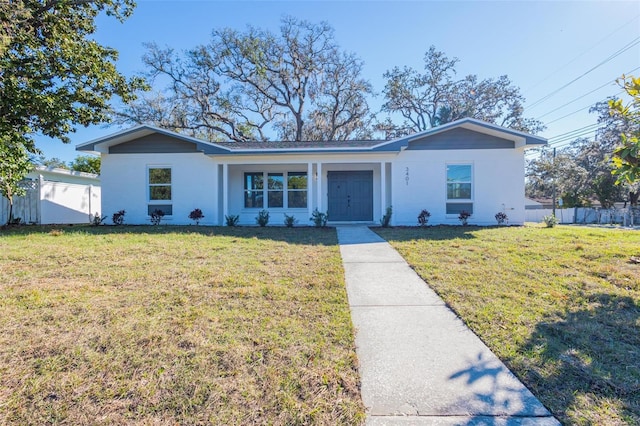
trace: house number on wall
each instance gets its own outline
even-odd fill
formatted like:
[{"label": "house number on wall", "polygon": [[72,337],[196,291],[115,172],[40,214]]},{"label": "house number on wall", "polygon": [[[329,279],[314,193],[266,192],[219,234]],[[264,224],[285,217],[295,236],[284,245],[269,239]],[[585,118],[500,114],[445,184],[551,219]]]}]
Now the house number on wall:
[{"label": "house number on wall", "polygon": [[407,187],[409,184],[409,178],[410,180],[409,173],[409,167],[406,167],[405,170],[405,180]]}]

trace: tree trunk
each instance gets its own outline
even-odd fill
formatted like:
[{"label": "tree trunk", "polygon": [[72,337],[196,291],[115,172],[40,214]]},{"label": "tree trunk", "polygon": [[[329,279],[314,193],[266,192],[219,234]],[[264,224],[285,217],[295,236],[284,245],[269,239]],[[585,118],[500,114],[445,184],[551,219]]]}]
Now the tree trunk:
[{"label": "tree trunk", "polygon": [[7,224],[11,224],[13,221],[13,197],[11,196],[8,197],[9,201],[9,212]]}]

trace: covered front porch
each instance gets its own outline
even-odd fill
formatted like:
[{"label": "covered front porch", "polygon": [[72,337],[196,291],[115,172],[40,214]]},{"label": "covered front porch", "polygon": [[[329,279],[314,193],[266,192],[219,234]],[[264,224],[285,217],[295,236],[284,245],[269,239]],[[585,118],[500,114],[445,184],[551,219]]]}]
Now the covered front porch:
[{"label": "covered front porch", "polygon": [[267,161],[263,158],[225,158],[218,164],[219,224],[224,225],[226,216],[239,215],[239,225],[253,225],[258,212],[264,209],[270,213],[270,225],[281,225],[284,221],[285,215],[294,216],[300,225],[310,225],[309,219],[315,210],[328,214],[329,224],[354,223],[374,224],[378,222],[391,204],[391,162],[384,159],[358,159],[327,156],[315,161],[306,161],[300,158],[279,158],[275,161]]}]

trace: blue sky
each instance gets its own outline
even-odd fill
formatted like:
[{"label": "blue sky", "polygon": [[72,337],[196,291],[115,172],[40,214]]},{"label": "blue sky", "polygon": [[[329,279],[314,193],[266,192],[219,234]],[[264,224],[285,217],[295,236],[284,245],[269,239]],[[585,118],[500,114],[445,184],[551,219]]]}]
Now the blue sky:
[{"label": "blue sky", "polygon": [[[380,95],[369,103],[376,111],[382,103],[383,72],[396,66],[409,66],[422,70],[424,53],[431,45],[460,60],[457,67],[458,77],[476,73],[481,78],[495,78],[506,73],[527,99],[525,116],[542,119],[549,127],[542,135],[560,147],[567,143],[561,135],[581,129],[576,135],[589,131],[596,121],[596,116],[588,113],[588,106],[620,91],[612,81],[624,73],[640,74],[640,33],[640,2],[605,1],[571,2],[541,1],[285,1],[163,1],[139,0],[133,16],[123,23],[104,17],[99,18],[96,40],[120,51],[118,69],[129,77],[145,70],[140,59],[145,51],[142,43],[151,42],[181,50],[208,42],[212,29],[226,27],[244,29],[248,25],[277,30],[281,16],[288,15],[314,22],[327,21],[335,30],[336,40],[344,50],[355,52],[365,61],[364,74]],[[56,157],[68,162],[76,157],[75,145],[118,131],[117,127],[92,126],[78,129],[68,144],[42,137],[37,139],[38,146],[47,158]],[[578,80],[565,88],[561,88],[580,76]]]}]

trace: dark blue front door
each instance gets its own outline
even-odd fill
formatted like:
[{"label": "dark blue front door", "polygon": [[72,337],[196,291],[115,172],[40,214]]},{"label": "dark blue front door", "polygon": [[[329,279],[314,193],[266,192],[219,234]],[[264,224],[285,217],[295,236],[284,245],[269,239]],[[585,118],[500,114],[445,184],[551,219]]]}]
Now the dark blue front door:
[{"label": "dark blue front door", "polygon": [[328,215],[330,221],[373,221],[373,171],[328,171]]}]

